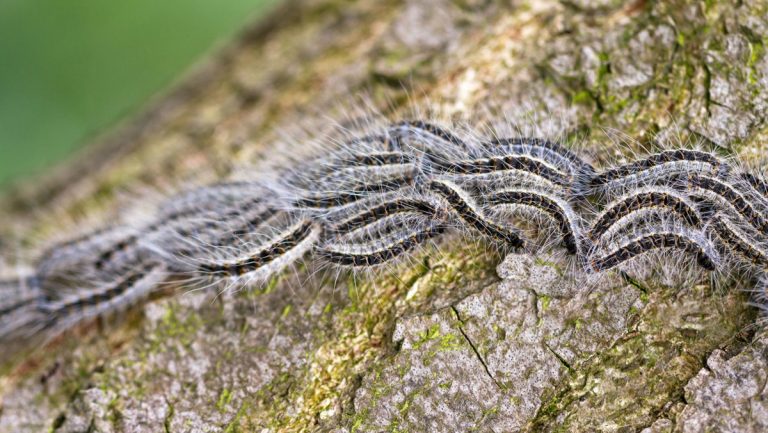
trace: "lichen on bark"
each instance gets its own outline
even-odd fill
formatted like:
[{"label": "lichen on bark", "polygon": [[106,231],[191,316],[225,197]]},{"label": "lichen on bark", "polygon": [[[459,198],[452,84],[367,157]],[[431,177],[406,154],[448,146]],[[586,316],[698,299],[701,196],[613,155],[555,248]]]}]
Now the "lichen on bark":
[{"label": "lichen on bark", "polygon": [[[439,253],[427,252],[376,277],[308,283],[299,275],[285,274],[266,287],[212,302],[208,295],[194,292],[152,301],[116,325],[85,328],[50,345],[0,378],[0,431],[613,431],[759,431],[765,427],[765,334],[754,334],[757,315],[738,284],[715,291],[705,283],[673,286],[660,277],[622,279],[615,275],[587,288],[554,257],[496,256],[485,247],[448,239]],[[276,132],[361,102],[347,95],[365,92],[370,103],[393,116],[426,106],[449,116],[468,117],[476,124],[507,122],[525,132],[555,133],[599,162],[631,153],[658,141],[675,144],[704,143],[756,163],[764,157],[768,101],[768,6],[765,2],[685,1],[364,1],[314,0],[291,2],[251,29],[138,119],[86,153],[87,175],[77,163],[3,198],[0,231],[4,239],[50,238],[61,230],[61,221],[85,213],[115,219],[127,203],[121,189],[218,179],[284,148]]]}]

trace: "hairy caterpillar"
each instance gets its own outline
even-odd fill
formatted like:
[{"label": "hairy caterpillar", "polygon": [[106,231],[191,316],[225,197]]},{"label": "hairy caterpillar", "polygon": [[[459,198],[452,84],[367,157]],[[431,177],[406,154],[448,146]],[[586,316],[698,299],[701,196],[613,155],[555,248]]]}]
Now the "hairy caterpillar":
[{"label": "hairy caterpillar", "polygon": [[662,228],[661,230],[640,234],[619,243],[617,247],[605,254],[594,253],[593,257],[588,262],[590,270],[596,273],[603,272],[645,253],[660,249],[675,249],[694,255],[698,264],[705,269],[711,271],[716,270],[720,262],[719,255],[711,244],[701,232],[681,229],[676,230]]},{"label": "hairy caterpillar", "polygon": [[711,220],[709,225],[718,238],[725,244],[725,250],[732,255],[747,261],[757,266],[764,266],[768,264],[768,252],[765,248],[764,242],[758,242],[755,234],[750,235],[740,228],[733,224],[727,216],[723,214],[716,214]]},{"label": "hairy caterpillar", "polygon": [[[688,173],[686,174],[677,174],[667,177],[672,187],[695,192],[695,189],[698,189],[711,192],[720,198],[724,199],[726,204],[725,209],[732,209],[742,218],[757,229],[763,232],[768,232],[768,221],[759,214],[747,198],[734,187],[723,181],[696,173]],[[717,200],[721,205],[724,201]]]},{"label": "hairy caterpillar", "polygon": [[506,153],[517,155],[528,155],[545,161],[563,171],[568,171],[573,178],[580,176],[585,177],[592,177],[595,173],[594,167],[569,150],[557,143],[547,140],[535,138],[496,138],[484,144],[488,148],[499,148]]},{"label": "hairy caterpillar", "polygon": [[673,190],[666,188],[651,187],[649,188],[642,188],[621,197],[609,203],[604,211],[596,217],[589,231],[589,236],[593,241],[597,241],[612,227],[623,224],[623,220],[631,214],[643,209],[652,209],[665,208],[677,214],[689,225],[694,228],[702,228],[702,219],[692,203],[686,198]]},{"label": "hairy caterpillar", "polygon": [[653,169],[659,167],[672,171],[680,170],[690,172],[692,167],[700,167],[710,174],[717,176],[727,174],[729,166],[719,158],[711,153],[694,150],[682,149],[675,149],[653,154],[643,159],[609,169],[593,177],[589,182],[590,186],[595,188],[632,177],[640,178]]},{"label": "hairy caterpillar", "polygon": [[41,312],[46,313],[51,322],[76,315],[81,316],[89,316],[96,315],[108,308],[113,304],[117,304],[128,299],[137,298],[144,296],[153,289],[162,275],[162,265],[156,264],[146,264],[128,272],[125,276],[110,284],[99,285],[95,289],[68,294],[56,299],[51,299],[41,303],[38,308]]},{"label": "hairy caterpillar", "polygon": [[745,181],[756,191],[760,194],[765,198],[768,198],[768,183],[760,177],[750,173],[740,173],[740,178]]},{"label": "hairy caterpillar", "polygon": [[192,260],[188,260],[192,272],[205,277],[214,278],[240,279],[251,280],[265,280],[299,258],[316,243],[320,235],[318,226],[309,219],[301,219],[288,225],[283,229],[272,235],[266,235],[247,243],[239,248],[228,248],[221,252],[214,250],[209,252],[209,257],[214,255],[223,257],[200,258],[196,257]]},{"label": "hairy caterpillar", "polygon": [[578,219],[570,205],[557,197],[550,196],[545,193],[529,190],[503,190],[494,192],[484,197],[487,204],[494,207],[522,206],[538,210],[556,223],[562,235],[564,245],[570,254],[577,254],[580,249],[579,240],[581,231],[578,225]]},{"label": "hairy caterpillar", "polygon": [[46,330],[60,332],[86,319],[104,315],[137,303],[168,278],[186,277],[209,284],[240,285],[262,282],[306,256],[339,268],[370,269],[403,257],[453,228],[480,235],[505,248],[524,248],[531,242],[509,218],[499,218],[508,213],[520,214],[528,226],[556,227],[555,236],[589,273],[602,273],[665,249],[691,253],[702,268],[717,271],[724,266],[720,256],[734,257],[756,267],[765,266],[768,254],[762,239],[768,232],[768,221],[761,214],[768,191],[767,182],[712,153],[689,149],[664,150],[628,163],[598,170],[578,154],[557,142],[535,137],[486,137],[460,133],[423,120],[409,120],[381,126],[357,137],[348,136],[310,160],[290,164],[253,180],[223,182],[184,191],[160,204],[148,225],[116,225],[68,242],[56,244],[41,255],[31,275],[0,282],[2,293],[15,293],[0,301],[0,341],[15,341]]},{"label": "hairy caterpillar", "polygon": [[365,227],[375,222],[394,215],[402,213],[417,213],[428,216],[433,216],[437,214],[438,210],[436,205],[425,199],[413,198],[395,198],[390,201],[386,201],[380,204],[369,207],[354,215],[349,218],[331,226],[330,231],[337,235],[342,235],[350,233]]},{"label": "hairy caterpillar", "polygon": [[333,246],[325,246],[318,249],[318,255],[322,258],[337,265],[359,267],[380,265],[405,253],[420,245],[427,240],[443,233],[446,228],[438,223],[431,223],[424,227],[418,227],[381,240],[377,240],[364,245],[360,245],[344,248],[340,248]]},{"label": "hairy caterpillar", "polygon": [[429,189],[435,192],[444,199],[455,213],[466,223],[471,227],[493,239],[500,241],[512,247],[520,247],[524,246],[524,241],[518,231],[512,228],[503,226],[490,219],[483,210],[479,208],[469,194],[458,186],[448,181],[442,180],[436,180],[429,183]]},{"label": "hairy caterpillar", "polygon": [[313,193],[305,197],[301,197],[294,203],[296,207],[303,208],[331,208],[344,206],[354,202],[372,194],[379,194],[395,190],[409,185],[414,181],[415,177],[412,173],[406,173],[393,176],[372,182],[358,182],[354,185],[347,186],[341,191],[323,191],[319,193]]},{"label": "hairy caterpillar", "polygon": [[461,149],[467,149],[468,147],[464,141],[450,132],[432,123],[419,120],[398,121],[388,128],[388,132],[400,142],[405,139],[417,137],[422,140],[431,141],[431,138],[435,138]]},{"label": "hairy caterpillar", "polygon": [[434,169],[439,173],[443,173],[467,176],[477,176],[502,171],[519,171],[529,173],[535,176],[540,177],[553,184],[562,187],[567,187],[571,183],[569,177],[543,160],[524,155],[505,155],[501,156],[490,156],[472,160],[446,161],[434,161]]}]

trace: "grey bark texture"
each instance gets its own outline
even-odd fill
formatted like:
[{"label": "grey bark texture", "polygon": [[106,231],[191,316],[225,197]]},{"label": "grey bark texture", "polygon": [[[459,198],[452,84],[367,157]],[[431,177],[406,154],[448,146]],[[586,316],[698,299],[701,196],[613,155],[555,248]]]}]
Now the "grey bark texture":
[{"label": "grey bark texture", "polygon": [[[655,266],[629,279],[615,275],[593,282],[569,270],[558,257],[517,254],[499,258],[481,246],[448,239],[440,254],[424,254],[380,276],[326,284],[306,284],[301,275],[287,275],[269,286],[212,301],[210,294],[194,292],[153,300],[114,324],[94,324],[72,332],[0,372],[0,432],[49,431],[61,432],[414,431],[724,432],[768,430],[768,335],[759,324],[761,314],[747,303],[748,282],[711,287],[706,278],[695,284],[675,285]],[[509,1],[473,0],[373,1],[306,0],[286,3],[201,67],[139,117],[121,127],[46,178],[18,188],[3,199],[0,215],[3,251],[26,250],[104,221],[128,218],[138,192],[219,179],[279,153],[297,151],[301,143],[281,138],[280,131],[320,125],[327,113],[340,113],[365,103],[395,117],[427,106],[449,117],[468,118],[477,126],[504,120],[524,132],[554,132],[600,163],[660,142],[675,144],[705,143],[759,166],[766,155],[768,100],[768,3],[760,1]]]}]

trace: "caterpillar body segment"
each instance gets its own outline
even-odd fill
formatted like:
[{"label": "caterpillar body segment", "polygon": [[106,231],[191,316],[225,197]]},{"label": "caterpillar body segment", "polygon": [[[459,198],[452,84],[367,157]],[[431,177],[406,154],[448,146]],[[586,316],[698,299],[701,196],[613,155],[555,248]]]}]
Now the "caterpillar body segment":
[{"label": "caterpillar body segment", "polygon": [[[6,350],[13,348],[15,344],[32,338],[36,336],[43,330],[50,319],[47,315],[38,308],[40,298],[33,298],[7,306],[12,308],[6,309],[0,316],[0,344]],[[0,362],[10,355],[6,353],[0,353]]]},{"label": "caterpillar body segment", "polygon": [[135,229],[123,226],[116,226],[107,230],[99,232],[93,236],[79,239],[75,242],[69,242],[61,248],[54,247],[39,260],[35,267],[35,274],[40,286],[43,290],[50,291],[68,290],[71,286],[79,284],[82,280],[97,278],[108,275],[111,269],[128,266],[130,262],[139,256],[141,252],[134,248],[135,241],[139,235]]},{"label": "caterpillar body segment", "polygon": [[418,158],[412,153],[403,150],[395,138],[385,133],[381,134],[375,133],[342,141],[333,147],[320,149],[314,157],[310,156],[307,161],[297,161],[287,170],[288,178],[288,183],[301,188],[312,188],[312,184],[341,171],[353,171],[374,173],[388,167],[412,165],[418,164]]},{"label": "caterpillar body segment", "polygon": [[712,153],[689,149],[677,149],[663,151],[632,162],[604,170],[585,180],[583,189],[586,195],[615,197],[617,195],[629,193],[638,188],[653,186],[670,187],[669,182],[665,179],[669,176],[704,176],[726,181],[732,177],[733,169],[731,163]]},{"label": "caterpillar body segment", "polygon": [[77,292],[53,299],[47,299],[39,304],[38,308],[42,311],[56,317],[73,317],[75,321],[102,314],[110,310],[116,311],[124,306],[131,305],[133,301],[148,295],[166,275],[163,265],[156,263],[137,264],[136,268],[128,272],[114,282],[101,284],[88,289],[82,289]]},{"label": "caterpillar body segment", "polygon": [[402,152],[402,149],[398,141],[385,132],[383,133],[374,133],[353,138],[344,141],[341,147],[342,151],[342,156],[338,158],[343,160],[343,154],[356,154],[359,152],[364,154],[366,151],[377,152],[394,152],[392,153]]},{"label": "caterpillar body segment", "polygon": [[46,339],[50,339],[84,322],[98,318],[105,318],[122,312],[140,303],[156,291],[167,278],[168,274],[163,264],[155,263],[137,264],[136,268],[112,282],[107,282],[75,294],[60,298],[56,300],[43,302],[38,305],[38,310],[47,318],[40,325],[40,332],[44,333]]},{"label": "caterpillar body segment", "polygon": [[316,192],[324,191],[328,192],[341,191],[353,191],[362,185],[373,184],[389,179],[409,177],[416,177],[418,173],[416,165],[408,163],[406,164],[397,164],[378,167],[341,167],[332,171],[311,181],[307,189]]},{"label": "caterpillar body segment", "polygon": [[0,280],[0,323],[2,323],[4,317],[14,311],[39,300],[42,296],[39,285],[39,281],[35,275],[25,275],[19,277]]},{"label": "caterpillar body segment", "polygon": [[156,214],[156,219],[159,223],[166,224],[171,221],[201,213],[213,211],[217,209],[235,205],[245,200],[251,201],[264,199],[270,196],[271,192],[260,183],[249,181],[234,181],[230,182],[222,182],[187,190],[161,203]]},{"label": "caterpillar body segment", "polygon": [[327,163],[328,167],[337,169],[342,168],[364,168],[413,164],[418,161],[414,155],[402,151],[388,150],[386,151],[379,151],[360,153],[354,153],[347,156],[339,156]]},{"label": "caterpillar body segment", "polygon": [[768,182],[761,176],[756,175],[747,172],[743,172],[738,174],[740,179],[745,182],[765,199],[768,199]]},{"label": "caterpillar body segment", "polygon": [[624,236],[628,233],[633,233],[649,229],[679,225],[688,226],[685,221],[680,218],[678,214],[665,207],[657,206],[652,206],[636,210],[618,219],[605,229],[605,230],[599,237],[590,235],[588,230],[585,237],[595,246],[602,246],[607,245]]},{"label": "caterpillar body segment", "polygon": [[104,281],[91,287],[59,293],[52,296],[39,295],[0,318],[0,342],[11,344],[23,340],[39,337],[48,340],[86,321],[99,317],[104,317],[117,313],[137,304],[151,294],[168,276],[163,265],[158,263],[151,264],[137,264],[136,268],[119,277],[115,277],[115,281]]},{"label": "caterpillar body segment", "polygon": [[344,234],[327,236],[322,240],[325,242],[333,242],[338,244],[353,245],[365,244],[393,236],[408,230],[408,228],[422,225],[428,222],[437,221],[430,217],[426,217],[422,214],[405,212],[405,213],[394,214],[376,221],[368,225]]},{"label": "caterpillar body segment", "polygon": [[277,208],[270,206],[265,207],[244,215],[241,220],[233,223],[219,231],[221,234],[212,238],[210,244],[218,246],[224,246],[236,244],[247,240],[251,234],[259,231],[261,227],[280,214],[280,212]]},{"label": "caterpillar body segment", "polygon": [[76,263],[87,261],[92,262],[95,256],[132,237],[134,233],[130,228],[122,226],[114,226],[93,232],[91,235],[86,235],[61,243],[55,244],[42,253],[36,264],[36,271],[38,275],[43,275],[65,267],[71,266]]},{"label": "caterpillar body segment", "polygon": [[146,252],[141,258],[162,260],[170,269],[181,270],[185,268],[178,268],[179,258],[192,259],[207,257],[218,248],[225,247],[234,247],[248,240],[251,233],[257,233],[279,213],[276,208],[260,201],[258,205],[246,206],[239,210],[227,209],[222,216],[210,213],[192,218],[176,221],[147,234],[140,242],[140,248]]},{"label": "caterpillar body segment", "polygon": [[502,171],[498,172],[494,172],[479,176],[461,176],[439,175],[435,177],[439,179],[451,180],[465,189],[473,191],[491,191],[512,188],[530,189],[547,192],[570,198],[570,194],[560,186],[553,183],[546,179],[524,171]]},{"label": "caterpillar body segment", "polygon": [[368,181],[357,182],[351,185],[347,185],[344,190],[337,191],[329,188],[318,192],[313,192],[297,198],[293,203],[294,208],[299,209],[327,209],[345,206],[374,195],[382,194],[400,189],[405,188],[413,184],[416,178],[416,173],[412,171],[407,173],[399,174],[394,176]]}]

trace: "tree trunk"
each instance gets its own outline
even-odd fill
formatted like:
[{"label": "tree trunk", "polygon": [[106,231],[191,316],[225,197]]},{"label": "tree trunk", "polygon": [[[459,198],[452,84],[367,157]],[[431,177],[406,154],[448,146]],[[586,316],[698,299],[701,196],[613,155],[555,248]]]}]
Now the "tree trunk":
[{"label": "tree trunk", "polygon": [[[264,290],[253,290],[213,303],[208,294],[188,293],[149,302],[118,325],[94,326],[67,334],[0,375],[0,432],[39,431],[201,432],[212,431],[648,431],[766,431],[768,427],[768,335],[758,326],[759,312],[747,305],[749,284],[713,288],[706,284],[672,286],[659,274],[589,281],[557,267],[555,259],[514,254],[500,260],[481,247],[447,241],[442,255],[428,254],[377,276],[318,286],[289,275]],[[52,239],[92,225],[96,215],[105,221],[127,217],[126,207],[138,201],[125,192],[211,181],[277,153],[296,151],[279,134],[300,125],[321,126],[330,111],[338,118],[364,104],[395,115],[426,107],[480,126],[502,119],[529,132],[558,133],[599,163],[659,141],[714,146],[753,163],[765,155],[768,106],[768,3],[759,1],[513,1],[469,0],[381,1],[306,0],[286,3],[138,117],[45,179],[21,187],[4,198],[0,223],[6,252],[20,244],[26,250],[33,246],[30,239]]]}]

